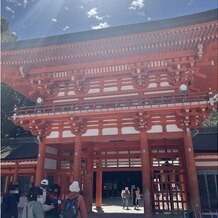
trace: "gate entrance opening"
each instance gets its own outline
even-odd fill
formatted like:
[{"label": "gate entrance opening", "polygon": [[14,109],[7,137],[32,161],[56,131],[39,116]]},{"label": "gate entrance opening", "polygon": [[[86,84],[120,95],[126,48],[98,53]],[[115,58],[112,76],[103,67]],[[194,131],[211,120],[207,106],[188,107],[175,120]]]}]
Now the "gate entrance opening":
[{"label": "gate entrance opening", "polygon": [[[126,186],[130,188],[128,189],[131,190],[132,185],[138,186],[140,189],[141,191],[142,189],[142,176],[141,171],[122,171],[118,172],[103,172],[102,189],[102,198],[114,198],[121,197],[121,192]],[[93,184],[97,184],[96,183],[96,171],[94,174],[94,177]],[[96,186],[94,185],[94,190],[93,192],[94,196],[92,197],[95,197],[96,190]]]}]

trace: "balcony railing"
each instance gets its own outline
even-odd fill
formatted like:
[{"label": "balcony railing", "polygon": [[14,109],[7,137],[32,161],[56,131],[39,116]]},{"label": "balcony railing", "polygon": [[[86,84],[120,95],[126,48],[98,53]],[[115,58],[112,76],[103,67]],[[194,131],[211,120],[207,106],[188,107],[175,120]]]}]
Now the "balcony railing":
[{"label": "balcony railing", "polygon": [[70,103],[69,102],[65,103],[46,105],[40,105],[25,107],[21,107],[14,110],[14,114],[17,116],[36,114],[60,113],[67,112],[95,111],[106,110],[114,110],[130,108],[151,107],[156,107],[166,105],[176,105],[180,104],[184,105],[188,103],[195,103],[199,104],[206,101],[209,101],[209,97],[207,93],[200,93],[196,94],[183,95],[181,94],[169,96],[153,97],[148,98],[142,97],[137,97],[133,98],[128,97],[128,99],[117,99],[101,101],[97,102],[91,101],[87,101],[83,103],[76,102]]}]

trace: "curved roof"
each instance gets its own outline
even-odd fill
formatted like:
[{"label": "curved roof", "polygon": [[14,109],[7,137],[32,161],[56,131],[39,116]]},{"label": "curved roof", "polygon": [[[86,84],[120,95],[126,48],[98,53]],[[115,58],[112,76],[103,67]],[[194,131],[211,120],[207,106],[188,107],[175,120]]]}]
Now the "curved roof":
[{"label": "curved roof", "polygon": [[[2,45],[1,65],[2,63],[1,79],[8,85],[12,87],[30,99],[35,100],[39,94],[41,87],[41,82],[46,86],[56,81],[60,83],[67,80],[71,80],[73,76],[81,77],[85,76],[94,78],[100,75],[108,76],[112,68],[118,75],[120,71],[115,69],[128,68],[126,73],[130,73],[132,67],[136,62],[148,66],[149,61],[168,61],[171,67],[175,67],[173,61],[179,58],[186,59],[190,61],[197,59],[195,67],[199,68],[199,72],[193,84],[195,87],[195,91],[203,91],[207,92],[209,87],[213,90],[217,90],[217,81],[214,79],[217,74],[217,54],[216,50],[217,40],[217,9],[185,16],[150,22],[109,28],[49,37],[6,43]],[[203,59],[198,59],[199,45],[203,47]],[[22,74],[27,75],[22,77]]]},{"label": "curved roof", "polygon": [[2,147],[1,150],[1,159],[4,160],[8,160],[27,159],[37,159],[38,153],[38,142],[36,138],[30,137],[28,138],[14,138],[1,140]]}]

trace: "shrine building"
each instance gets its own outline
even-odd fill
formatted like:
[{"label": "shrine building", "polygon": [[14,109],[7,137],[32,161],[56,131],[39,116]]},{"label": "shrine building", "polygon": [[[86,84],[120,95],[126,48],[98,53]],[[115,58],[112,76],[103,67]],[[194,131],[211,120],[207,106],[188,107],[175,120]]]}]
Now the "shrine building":
[{"label": "shrine building", "polygon": [[[217,169],[217,150],[212,153],[203,147],[200,153],[194,151],[191,131],[200,128],[203,122],[217,106],[217,57],[218,51],[217,28],[217,9],[200,13],[162,20],[109,28],[7,43],[2,43],[1,66],[1,78],[3,82],[28,98],[36,102],[35,106],[15,108],[10,118],[15,123],[37,136],[40,143],[38,147],[38,157],[23,160],[19,159],[2,162],[2,175],[6,175],[6,185],[11,181],[16,181],[19,176],[30,175],[32,182],[38,185],[43,178],[50,178],[61,186],[62,200],[67,196],[69,184],[76,179],[81,185],[88,210],[91,211],[93,200],[93,187],[95,187],[96,207],[101,209],[103,187],[102,176],[104,172],[140,172],[144,206],[145,217],[152,217],[156,213],[167,211],[179,211],[192,210],[196,218],[201,216],[201,206],[199,186],[199,173],[211,172]],[[213,175],[217,184],[217,171]],[[23,142],[28,150],[29,143]]]}]

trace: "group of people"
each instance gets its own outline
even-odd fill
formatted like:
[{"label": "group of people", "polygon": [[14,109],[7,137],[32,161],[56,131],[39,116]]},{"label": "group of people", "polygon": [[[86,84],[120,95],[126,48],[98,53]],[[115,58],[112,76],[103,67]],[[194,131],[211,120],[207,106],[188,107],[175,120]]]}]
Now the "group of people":
[{"label": "group of people", "polygon": [[[22,218],[61,218],[59,217],[68,218],[87,218],[87,212],[84,199],[80,193],[80,189],[78,181],[74,181],[69,187],[70,193],[64,203],[64,207],[62,212],[60,196],[60,186],[56,184],[49,185],[48,179],[43,179],[40,186],[32,186],[29,190],[27,196],[27,200],[24,205],[22,213]],[[19,202],[20,195],[18,185],[9,186],[8,193],[4,195],[1,204],[1,212],[2,218],[18,218],[18,210],[17,206]]]},{"label": "group of people", "polygon": [[134,207],[134,208],[136,211],[139,207],[139,201],[141,198],[140,189],[139,187],[135,188],[134,184],[131,189],[131,194],[128,187],[126,187],[121,191],[122,203],[123,208],[124,210],[126,206],[127,211],[129,208],[129,199],[132,198],[132,203]]}]

